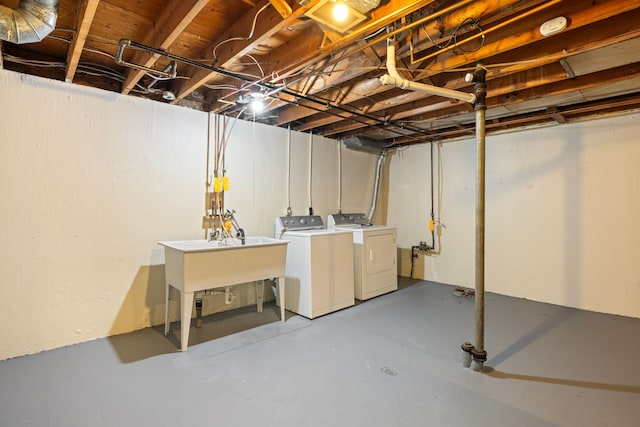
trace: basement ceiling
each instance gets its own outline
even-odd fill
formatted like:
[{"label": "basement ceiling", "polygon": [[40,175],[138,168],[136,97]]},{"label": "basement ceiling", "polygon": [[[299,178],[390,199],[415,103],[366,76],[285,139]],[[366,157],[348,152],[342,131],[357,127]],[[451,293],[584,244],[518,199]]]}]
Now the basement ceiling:
[{"label": "basement ceiling", "polygon": [[[640,108],[640,3],[636,0],[461,0],[455,1],[345,0],[360,13],[350,28],[334,26],[319,10],[327,0],[58,0],[55,28],[36,42],[7,41],[16,33],[7,28],[7,17],[20,8],[39,1],[0,0],[0,68],[206,111],[263,122],[338,139],[368,137],[398,146],[470,136],[475,132],[474,104],[381,84],[379,78],[386,73],[387,42],[391,37],[398,71],[407,80],[473,94],[475,84],[465,81],[465,75],[482,66],[487,72],[487,132],[551,122],[563,122]],[[254,113],[248,102],[261,94],[267,106],[261,113]],[[554,34],[542,35],[548,26]]]}]

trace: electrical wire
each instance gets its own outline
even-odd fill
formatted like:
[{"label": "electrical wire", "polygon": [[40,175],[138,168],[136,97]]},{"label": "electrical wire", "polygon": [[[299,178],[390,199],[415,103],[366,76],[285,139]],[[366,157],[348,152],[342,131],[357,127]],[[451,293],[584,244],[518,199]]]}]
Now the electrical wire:
[{"label": "electrical wire", "polygon": [[217,59],[216,51],[218,47],[226,43],[234,41],[244,41],[249,40],[253,37],[255,29],[258,16],[268,7],[272,4],[269,2],[264,5],[261,9],[257,11],[253,19],[252,26],[249,35],[246,37],[233,37],[225,40],[219,43],[213,48],[212,52],[214,63]]},{"label": "electrical wire", "polygon": [[248,57],[256,64],[256,65],[259,69],[261,73],[262,78],[266,77],[263,69],[259,62],[253,56],[249,54],[244,55]]},{"label": "electrical wire", "polygon": [[[427,31],[424,24],[422,26],[424,33],[434,46],[440,50],[443,50],[451,48],[456,48],[465,53],[475,52],[484,46],[485,42],[485,35],[484,31],[480,25],[478,19],[470,17],[467,17],[458,24],[455,28],[445,44],[443,45],[436,44]],[[461,47],[462,42],[459,44],[458,39],[459,33],[461,29],[466,30],[466,33],[477,30],[481,40],[479,45],[474,49],[470,49],[468,50]],[[409,37],[410,57],[410,63],[415,64],[424,60],[424,58],[418,59],[414,59],[414,54],[413,37]],[[412,29],[410,33],[414,33]]]}]

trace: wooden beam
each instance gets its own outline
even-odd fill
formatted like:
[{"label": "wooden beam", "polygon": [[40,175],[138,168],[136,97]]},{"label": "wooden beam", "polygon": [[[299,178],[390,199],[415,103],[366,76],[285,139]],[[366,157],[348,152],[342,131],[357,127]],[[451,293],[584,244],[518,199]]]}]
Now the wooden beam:
[{"label": "wooden beam", "polygon": [[[406,119],[417,121],[423,121],[434,120],[456,114],[472,111],[471,107],[467,108],[459,108],[458,103],[435,96],[427,96],[423,93],[400,90],[400,95],[388,98],[375,104],[369,112],[383,111],[390,121],[394,121]],[[566,74],[560,65],[554,63],[542,67],[493,78],[487,82],[487,97],[494,97],[528,89],[534,87],[565,80]],[[295,128],[300,131],[336,123],[335,125],[327,129],[327,135],[332,135],[356,129],[363,126],[356,123],[337,123],[336,117],[314,118]],[[470,85],[461,78],[449,81],[445,88],[458,90]],[[377,96],[391,95],[391,92],[386,92]]]},{"label": "wooden beam", "polygon": [[[322,63],[318,64],[312,68],[306,70],[306,77],[300,81],[288,85],[289,89],[307,94],[317,94],[326,99],[339,100],[342,104],[344,98],[350,91],[350,87],[356,83],[358,78],[361,78],[365,74],[371,74],[379,65],[379,60],[372,60],[370,56],[364,54],[364,51],[353,56],[349,56],[346,60],[327,67]],[[287,53],[287,49],[277,49],[277,51],[267,57],[267,63],[276,64],[286,63]],[[274,106],[270,109],[275,109],[283,106],[282,102]],[[295,51],[305,54],[303,49],[295,49]],[[308,43],[309,48],[313,49],[313,43]],[[273,70],[277,73],[277,68]],[[281,118],[276,120],[280,122]],[[297,45],[301,45],[298,41]],[[290,48],[294,49],[294,45]]]},{"label": "wooden beam", "polygon": [[[304,55],[311,49],[315,48],[321,42],[323,35],[322,31],[316,26],[309,26],[293,40],[288,41],[274,50],[270,52],[264,57],[257,57],[262,64],[262,70],[267,77],[278,70],[282,63],[286,63],[287,59],[291,57],[296,57]],[[211,75],[211,77],[207,82],[212,85],[230,83],[231,85],[238,86],[238,81],[232,81],[224,76],[218,75]],[[230,99],[235,102],[238,91],[233,91],[220,98],[221,100]],[[278,108],[279,104],[270,106],[270,109]]]},{"label": "wooden beam", "polygon": [[[596,114],[600,114],[604,111],[615,112],[636,109],[640,107],[640,94],[631,94],[595,101],[591,101],[558,108],[558,112],[564,117],[578,118]],[[394,142],[394,146],[409,145],[428,142],[432,140],[442,140],[455,138],[472,134],[474,130],[474,124],[469,125],[457,126],[435,130],[428,135],[422,135],[414,134],[409,136],[397,138]],[[533,124],[549,122],[551,119],[546,109],[488,121],[486,125],[487,131],[502,130],[515,128]]]},{"label": "wooden beam", "polygon": [[78,9],[77,22],[78,22],[76,31],[73,36],[72,40],[67,52],[65,80],[67,82],[72,82],[90,29],[92,23],[100,0],[82,0]]},{"label": "wooden beam", "polygon": [[287,2],[286,0],[269,0],[271,4],[285,20],[287,18],[292,14],[292,10],[291,7]]},{"label": "wooden beam", "polygon": [[601,86],[605,83],[608,85],[629,80],[630,76],[636,76],[640,74],[640,63],[634,63],[580,76],[573,79],[567,79],[539,86],[532,87],[528,89],[494,97],[487,100],[487,108],[519,103],[535,99],[546,98]]},{"label": "wooden beam", "polygon": [[[283,20],[279,13],[271,6],[269,0],[261,0],[232,26],[228,29],[215,41],[201,52],[199,57],[208,60],[214,60],[213,65],[219,68],[226,68],[261,44],[282,29],[289,25],[301,16],[314,2],[304,7],[297,7],[288,18]],[[216,74],[207,70],[195,69],[188,76],[189,78],[173,85],[172,89],[176,96],[174,104],[188,95],[209,81]],[[227,41],[243,36],[244,40]],[[251,38],[245,37],[253,33]]]},{"label": "wooden beam", "polygon": [[[371,12],[369,21],[338,41],[312,50],[298,60],[292,62],[290,57],[286,63],[292,65],[281,68],[278,72],[279,76],[275,81],[280,81],[303,68],[314,66],[324,60],[339,48],[344,48],[355,41],[363,35],[392,23],[399,18],[415,11],[433,2],[434,0],[411,1],[407,0],[388,0],[388,2]],[[250,40],[226,44],[224,48],[218,49],[218,53],[215,63],[217,67],[223,68],[227,67],[273,35],[299,18],[309,9],[315,5],[318,1],[312,1],[304,6],[294,6],[293,13],[283,21],[277,12],[268,9],[263,12],[257,22],[254,37]],[[220,43],[239,34],[248,34],[250,27],[255,15],[264,4],[269,4],[267,0],[262,0],[233,27],[202,53],[207,58],[212,58],[211,51]],[[178,94],[175,103],[207,82],[214,75],[203,70],[195,71],[190,79],[182,82],[173,91]]]},{"label": "wooden beam", "polygon": [[[533,100],[576,92],[600,86],[603,82],[614,83],[628,80],[629,76],[639,75],[640,71],[640,63],[635,63],[576,77],[576,79],[568,79],[560,66],[556,74],[563,78],[544,84],[525,88],[521,90],[509,91],[499,90],[489,95],[487,99],[487,108],[493,108],[514,105]],[[390,119],[397,120],[401,118],[410,121],[431,121],[445,118],[472,111],[472,107],[464,102],[444,108],[434,108],[429,113],[413,114],[413,110],[407,109],[407,112],[400,117],[399,113]],[[353,131],[364,128],[360,123],[350,123],[345,121],[324,129],[318,132],[324,136],[330,136],[339,135],[343,137],[345,132]],[[563,112],[566,107],[555,107],[558,111],[544,109],[547,118],[551,117],[560,123],[563,116],[566,117],[567,113]],[[436,107],[444,107],[443,103]]]},{"label": "wooden beam", "polygon": [[[424,26],[430,26],[434,37],[440,32],[440,28],[450,32],[470,16],[482,16],[484,24],[504,19],[507,13],[518,13],[526,6],[520,5],[518,0],[486,0],[477,2],[455,9],[451,12],[431,19]],[[371,99],[374,94],[383,93],[392,89],[378,84],[372,87],[365,80],[363,88],[361,81],[351,85],[353,89],[348,98],[344,99],[342,103],[350,103],[357,102],[362,98],[362,94],[367,94],[367,98]],[[300,120],[314,113],[309,110],[303,110],[292,107],[284,107],[279,113],[278,125]],[[358,42],[359,46],[369,45],[368,50],[382,61],[385,53],[384,45],[379,53],[374,50],[375,46],[380,47],[380,42],[374,46],[368,43]],[[408,46],[399,47],[398,54],[399,58],[408,58],[410,54]],[[427,10],[437,11],[443,7],[437,2],[433,2],[427,9],[426,15],[432,15]],[[333,92],[340,91],[340,88],[323,89],[329,98],[339,96]],[[349,62],[340,63],[340,69],[353,69]],[[430,76],[419,75],[419,80],[429,83]],[[421,37],[426,41],[417,44],[428,44],[431,48],[432,44],[425,36]],[[369,71],[361,71],[359,75],[354,74],[353,79],[365,74]],[[537,5],[543,0],[535,0],[532,4]],[[422,31],[416,31],[417,36],[422,35]],[[526,7],[530,7],[528,2]]]},{"label": "wooden beam", "polygon": [[[430,74],[435,74],[444,69],[451,69],[473,64],[498,54],[503,55],[507,52],[538,42],[544,45],[553,43],[554,37],[546,38],[540,34],[538,25],[533,26],[530,20],[528,26],[524,27],[516,24],[499,29],[491,34],[491,40],[496,40],[488,43],[476,52],[468,52],[463,55],[451,52],[447,52],[433,57],[432,64],[438,65]],[[564,32],[567,36],[555,39],[564,43],[572,32],[594,23],[600,27],[605,23],[600,21],[628,12],[636,10],[640,5],[637,0],[610,0],[594,4],[584,1],[563,3],[537,16],[536,22],[541,19],[543,21],[551,17],[564,16],[569,20],[570,25]],[[637,21],[631,21],[631,16],[624,18],[622,24],[626,21],[635,23],[635,31],[638,30]],[[614,28],[612,32],[621,35],[620,29]],[[574,50],[570,44],[563,47]],[[527,50],[533,50],[529,46]]]},{"label": "wooden beam", "polygon": [[366,22],[335,42],[329,43],[301,58],[295,61],[289,61],[290,65],[279,71],[279,80],[284,80],[289,76],[322,61],[333,54],[339,49],[343,49],[354,43],[363,36],[380,29],[434,2],[436,0],[422,0],[418,1],[398,0],[388,0],[387,2],[370,12],[370,18]]},{"label": "wooden beam", "polygon": [[[489,73],[488,76],[501,77],[519,71],[524,71],[551,63],[557,64],[557,55],[567,48],[573,53],[605,47],[640,35],[640,28],[636,23],[640,18],[640,9],[635,9],[631,6],[637,7],[637,3],[621,0],[626,10],[634,9],[620,15],[612,16],[615,4],[611,1],[604,5],[593,6],[598,10],[589,7],[590,12],[611,17],[605,21],[593,23],[599,28],[596,32],[586,23],[593,22],[593,17],[589,18],[587,12],[574,12],[571,22],[579,28],[567,33],[566,38],[552,38],[539,40],[541,36],[534,37],[531,44],[523,44],[521,32],[501,37],[494,48],[488,46],[491,53],[483,55],[482,51],[453,56],[445,61],[443,65],[437,64],[437,70],[444,68],[454,68],[465,65],[477,54],[481,60],[497,52],[505,52],[491,58],[491,62],[512,62],[514,57],[523,62],[519,65],[503,67]],[[370,87],[368,82],[364,81],[356,84],[353,94],[345,102],[357,107],[362,101],[355,95],[365,93],[378,98],[391,89],[384,86]],[[294,120],[299,121],[302,117],[314,115],[309,110],[297,111],[286,106],[280,114],[279,124]],[[553,78],[546,82],[540,82],[535,72],[531,73],[531,77],[524,80],[541,84],[553,82],[566,78],[565,72],[558,73],[554,71]],[[325,125],[329,122],[338,122],[340,118],[322,116],[317,120]],[[422,75],[435,75],[439,72],[426,69]],[[410,109],[418,106],[396,104],[398,108]],[[459,80],[461,84],[448,87],[452,89],[459,89],[466,85]],[[493,87],[508,87],[512,84],[507,80],[504,84]],[[530,62],[541,57],[539,62]],[[563,70],[556,66],[556,71]],[[433,101],[426,101],[426,106]],[[310,124],[304,128],[314,127]],[[546,56],[552,59],[545,60]],[[523,34],[529,34],[528,30]]]},{"label": "wooden beam", "polygon": [[[145,36],[143,44],[165,50],[169,48],[171,45],[208,3],[208,0],[170,0],[150,32]],[[130,69],[127,74],[127,78],[123,84],[122,91],[123,94],[128,94],[132,89],[145,74],[144,70]],[[133,57],[129,62],[141,65],[145,67],[152,67],[158,59],[159,55],[153,55],[137,50]]]}]

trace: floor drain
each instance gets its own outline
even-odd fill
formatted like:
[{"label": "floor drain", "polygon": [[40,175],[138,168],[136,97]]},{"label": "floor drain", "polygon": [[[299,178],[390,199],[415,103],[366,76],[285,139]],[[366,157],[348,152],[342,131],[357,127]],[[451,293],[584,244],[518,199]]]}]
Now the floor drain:
[{"label": "floor drain", "polygon": [[384,367],[380,369],[381,373],[386,374],[384,375],[394,376],[398,375],[398,373],[395,369],[388,367]]}]

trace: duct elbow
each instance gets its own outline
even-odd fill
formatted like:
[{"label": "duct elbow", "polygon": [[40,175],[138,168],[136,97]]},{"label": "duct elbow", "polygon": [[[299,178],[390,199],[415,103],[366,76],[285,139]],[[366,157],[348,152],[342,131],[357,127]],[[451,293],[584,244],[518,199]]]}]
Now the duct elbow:
[{"label": "duct elbow", "polygon": [[18,44],[32,43],[41,41],[55,29],[57,18],[58,0],[21,0],[17,9],[11,9],[4,6],[0,6],[0,39]]}]

